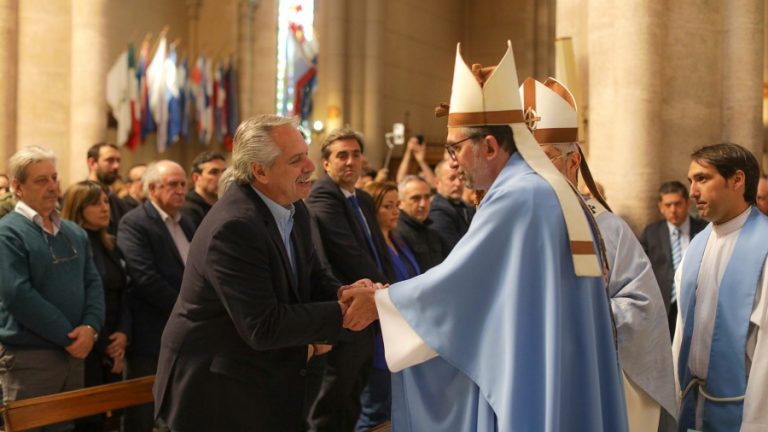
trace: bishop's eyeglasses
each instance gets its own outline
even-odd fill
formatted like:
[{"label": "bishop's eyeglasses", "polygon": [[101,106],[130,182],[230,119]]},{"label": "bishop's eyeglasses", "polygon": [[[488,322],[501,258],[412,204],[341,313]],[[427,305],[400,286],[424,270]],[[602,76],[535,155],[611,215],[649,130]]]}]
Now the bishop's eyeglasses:
[{"label": "bishop's eyeglasses", "polygon": [[450,157],[453,161],[457,161],[457,154],[456,156],[457,148],[464,142],[470,140],[476,139],[480,137],[480,135],[471,135],[463,139],[453,143],[446,143],[445,148],[448,153]]}]

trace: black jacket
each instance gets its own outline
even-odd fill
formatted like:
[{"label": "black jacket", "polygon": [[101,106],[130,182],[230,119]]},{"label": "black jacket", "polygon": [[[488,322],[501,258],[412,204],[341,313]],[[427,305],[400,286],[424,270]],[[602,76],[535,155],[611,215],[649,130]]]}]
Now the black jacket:
[{"label": "black jacket", "polygon": [[439,194],[435,194],[432,199],[429,217],[433,222],[432,227],[440,236],[444,242],[446,254],[450,252],[467,231],[469,227],[471,220],[476,210],[462,201],[455,203],[445,198]]},{"label": "black jacket", "polygon": [[[131,309],[133,320],[132,341],[128,351],[144,354],[159,354],[161,334],[179,293],[185,266],[174,242],[164,222],[152,203],[148,200],[142,205],[128,212],[121,221],[118,230],[117,243],[128,265],[129,274],[132,280]],[[180,224],[187,238],[192,240],[193,228],[182,215]]]},{"label": "black jacket", "polygon": [[[671,301],[671,292],[674,279],[674,274],[672,258],[672,252],[669,233],[666,219],[646,226],[639,240],[650,261],[662,295],[667,313],[669,313]],[[708,223],[702,220],[690,217],[690,239],[692,240],[694,236],[702,230]]]},{"label": "black jacket", "polygon": [[298,278],[294,277],[279,230],[267,206],[249,185],[232,185],[202,223],[191,245],[187,268],[179,297],[164,332],[154,391],[157,413],[176,431],[301,431],[304,425],[303,408],[308,344],[314,342],[333,343],[341,332],[342,315],[335,296],[340,284],[319,262],[311,240],[309,214],[304,204],[297,201],[291,235]]},{"label": "black jacket", "polygon": [[210,210],[212,206],[206,202],[203,198],[192,189],[186,193],[184,206],[182,207],[181,212],[188,221],[194,226],[195,230],[199,227],[203,219]]},{"label": "black jacket", "polygon": [[401,210],[397,227],[395,231],[411,248],[420,267],[422,273],[435,266],[441,263],[447,255],[447,251],[445,251],[443,242],[437,232],[431,227],[432,222],[428,217],[424,222],[420,222]]}]

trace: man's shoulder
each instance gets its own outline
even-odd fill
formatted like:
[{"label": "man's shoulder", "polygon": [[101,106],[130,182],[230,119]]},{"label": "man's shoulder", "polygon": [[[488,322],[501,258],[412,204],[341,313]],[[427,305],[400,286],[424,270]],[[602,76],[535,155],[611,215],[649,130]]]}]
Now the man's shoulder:
[{"label": "man's shoulder", "polygon": [[643,232],[644,233],[651,233],[666,228],[667,223],[666,219],[662,219],[657,221],[650,223],[644,227]]},{"label": "man's shoulder", "polygon": [[704,220],[696,218],[692,216],[689,216],[690,224],[690,229],[692,234],[695,234],[699,232],[705,228],[708,224],[708,222]]}]

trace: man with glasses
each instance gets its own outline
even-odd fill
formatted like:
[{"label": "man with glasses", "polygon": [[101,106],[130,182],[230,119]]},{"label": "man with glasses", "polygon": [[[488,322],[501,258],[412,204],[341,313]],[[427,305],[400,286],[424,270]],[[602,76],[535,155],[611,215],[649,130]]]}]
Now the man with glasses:
[{"label": "man with glasses", "polygon": [[[194,228],[179,211],[185,203],[186,176],[182,167],[171,160],[161,160],[148,166],[143,178],[145,194],[149,198],[145,203],[127,213],[119,223],[117,242],[127,262],[133,288],[131,297],[133,317],[132,328],[132,340],[127,352],[127,377],[132,378],[154,374],[157,366],[161,336],[179,292]],[[154,421],[152,403],[140,407],[129,409],[126,418],[127,430],[141,432],[152,430]]]},{"label": "man with glasses", "polygon": [[430,431],[434,430],[521,431],[548,430],[598,431],[625,431],[627,427],[620,368],[611,323],[611,313],[606,290],[604,254],[591,229],[590,219],[573,189],[543,153],[524,122],[536,113],[522,111],[511,44],[497,67],[467,66],[458,48],[449,111],[442,105],[437,113],[448,112],[448,150],[466,187],[486,191],[467,233],[442,263],[421,275],[385,288],[341,294],[344,302],[352,300],[343,321],[353,330],[378,317],[381,325],[388,367],[393,371],[392,390],[393,430]]},{"label": "man with glasses", "polygon": [[[0,221],[0,378],[5,402],[77,389],[83,386],[84,359],[93,347],[104,320],[105,308],[101,279],[91,259],[87,234],[77,224],[61,219],[56,208],[59,188],[54,153],[41,147],[27,147],[14,154],[9,161],[10,173],[14,192],[19,200],[14,210]],[[73,425],[67,422],[45,430],[69,430]]]}]

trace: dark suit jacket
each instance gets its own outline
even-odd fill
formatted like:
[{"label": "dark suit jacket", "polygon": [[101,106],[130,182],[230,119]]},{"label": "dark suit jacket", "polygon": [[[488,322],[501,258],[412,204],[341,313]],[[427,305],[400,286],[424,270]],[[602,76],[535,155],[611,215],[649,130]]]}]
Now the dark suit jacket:
[{"label": "dark suit jacket", "polygon": [[473,215],[476,210],[462,202],[454,204],[439,194],[433,195],[429,216],[433,223],[432,227],[441,237],[444,243],[446,254],[450,252],[456,244],[467,231]]},{"label": "dark suit jacket", "polygon": [[250,185],[232,185],[208,214],[199,228],[192,243],[180,295],[164,333],[154,392],[157,412],[175,431],[302,431],[304,419],[302,415],[308,344],[314,342],[334,343],[340,332],[343,318],[335,296],[340,284],[319,262],[311,241],[309,214],[304,204],[297,201],[291,236],[298,276],[296,280],[277,226],[267,206]]},{"label": "dark suit jacket", "polygon": [[[668,314],[671,302],[671,294],[674,276],[671,245],[668,226],[666,220],[661,220],[646,227],[640,237],[640,241],[652,265],[653,270],[661,291]],[[707,225],[707,222],[690,216],[690,240]]]},{"label": "dark suit jacket", "polygon": [[124,215],[130,210],[129,206],[120,198],[115,194],[110,192],[108,196],[109,205],[110,209],[110,220],[108,228],[108,233],[115,235],[118,230],[119,222]]},{"label": "dark suit jacket", "polygon": [[[141,354],[158,354],[160,350],[160,339],[167,320],[179,293],[184,271],[184,263],[166,226],[153,204],[148,200],[140,206],[128,212],[121,220],[118,230],[117,243],[127,263],[129,274],[132,280],[132,290],[130,298],[133,321],[133,340],[128,348],[130,352]],[[182,216],[180,224],[188,239],[192,238],[193,228]]]},{"label": "dark suit jacket", "polygon": [[210,210],[212,206],[205,201],[200,195],[196,193],[194,189],[190,189],[185,196],[185,203],[181,210],[180,210],[187,220],[191,222],[195,229],[200,225],[203,219]]},{"label": "dark suit jacket", "polygon": [[326,257],[335,276],[344,284],[353,283],[363,278],[368,278],[376,282],[388,283],[395,279],[385,241],[377,220],[375,206],[372,198],[365,192],[358,189],[355,193],[372,235],[372,239],[384,268],[384,272],[379,271],[375,259],[370,251],[363,228],[359,223],[353,208],[340,189],[329,177],[324,176],[313,184],[312,191],[306,202],[316,222],[320,237],[318,247],[324,249]]},{"label": "dark suit jacket", "polygon": [[419,265],[422,274],[431,268],[439,264],[444,260],[448,253],[442,240],[437,232],[431,227],[432,222],[428,217],[424,222],[420,222],[403,211],[400,211],[397,227],[395,231],[405,242],[412,250]]}]

